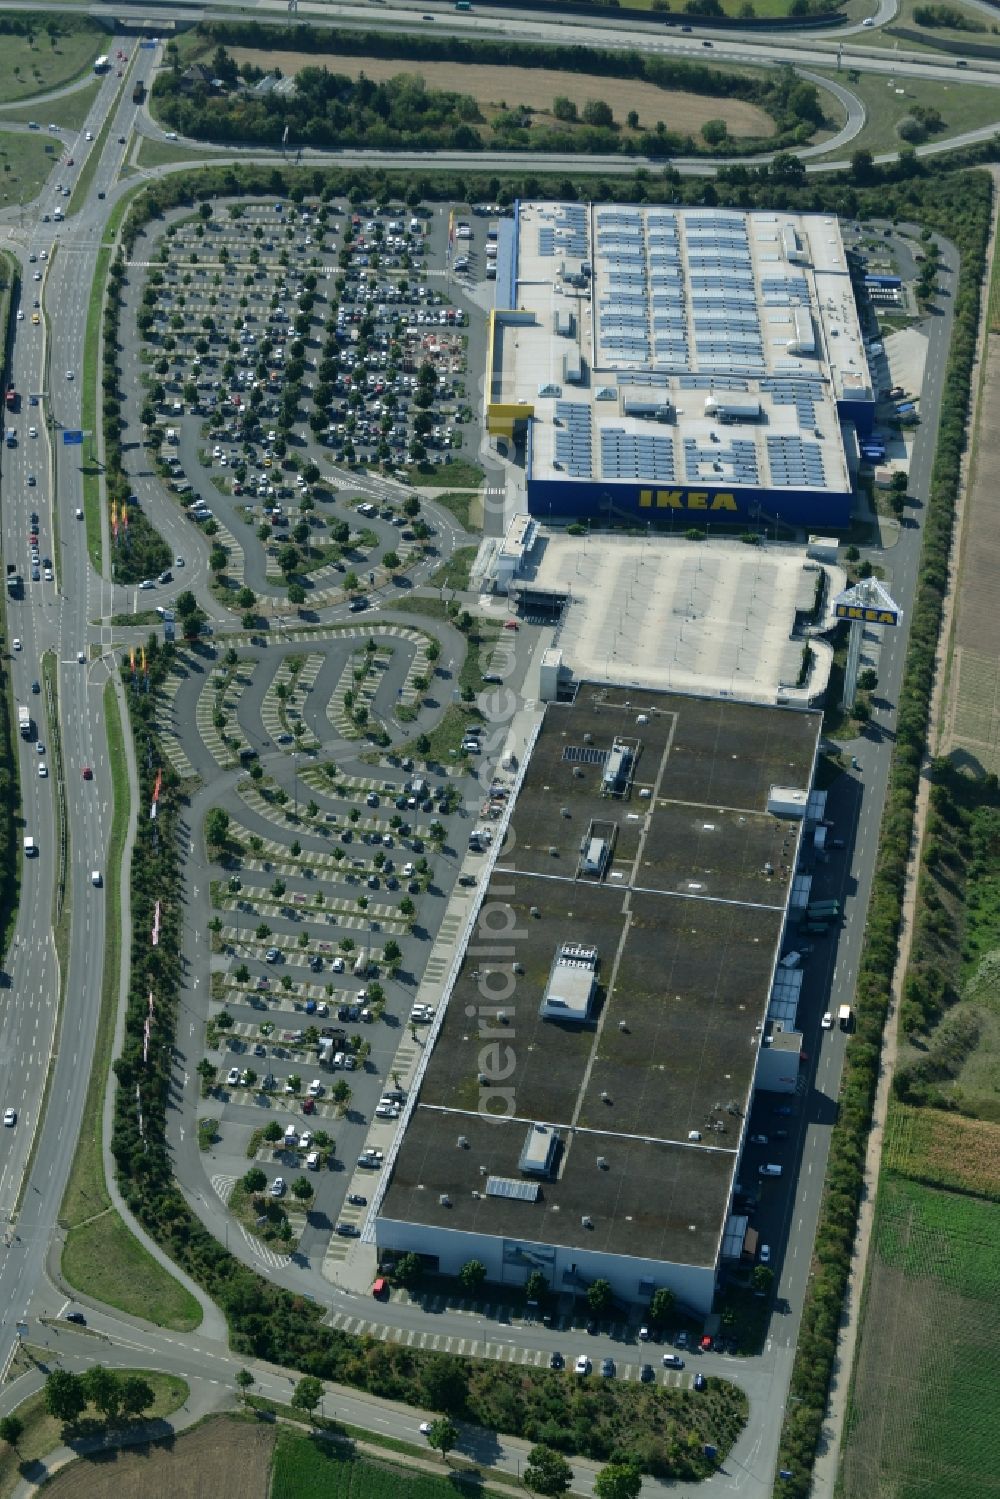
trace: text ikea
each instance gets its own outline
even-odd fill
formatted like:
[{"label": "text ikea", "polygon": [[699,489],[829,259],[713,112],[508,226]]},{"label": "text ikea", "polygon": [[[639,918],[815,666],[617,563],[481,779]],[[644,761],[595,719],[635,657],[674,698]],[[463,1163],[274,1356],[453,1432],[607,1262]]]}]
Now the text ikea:
[{"label": "text ikea", "polygon": [[655,492],[643,489],[640,493],[639,502],[640,508],[668,508],[675,509],[725,511],[737,512],[738,508],[734,494],[727,492],[712,493],[705,491],[660,490]]},{"label": "text ikea", "polygon": [[897,625],[897,615],[889,610],[850,605],[838,605],[836,609],[836,617],[848,620],[859,620],[865,622],[890,625]]}]

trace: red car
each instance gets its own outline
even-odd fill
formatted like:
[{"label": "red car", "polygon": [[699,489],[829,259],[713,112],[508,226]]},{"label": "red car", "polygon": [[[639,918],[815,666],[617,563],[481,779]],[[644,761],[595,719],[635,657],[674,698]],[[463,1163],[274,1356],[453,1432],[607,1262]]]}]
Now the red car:
[{"label": "red car", "polygon": [[504,629],[513,631],[517,631],[519,627],[517,621],[513,619],[507,619],[504,623]]},{"label": "red car", "polygon": [[82,769],[82,777],[85,781],[89,781],[93,779],[93,773],[92,768],[88,766],[84,766]]},{"label": "red car", "polygon": [[311,1115],[315,1112],[315,1100],[308,1096],[303,1102],[302,1108],[304,1114]]}]

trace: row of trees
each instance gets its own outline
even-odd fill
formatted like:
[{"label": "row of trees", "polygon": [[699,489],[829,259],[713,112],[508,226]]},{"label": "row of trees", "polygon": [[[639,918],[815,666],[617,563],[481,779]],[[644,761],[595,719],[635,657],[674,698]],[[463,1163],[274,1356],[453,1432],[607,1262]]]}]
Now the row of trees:
[{"label": "row of trees", "polygon": [[136,1418],[149,1410],[155,1399],[154,1392],[147,1380],[140,1375],[123,1374],[97,1364],[81,1375],[61,1368],[54,1369],[48,1374],[44,1389],[45,1406],[48,1413],[72,1431],[78,1428],[91,1407],[102,1423],[109,1425]]},{"label": "row of trees", "polygon": [[[297,146],[482,150],[489,139],[477,128],[486,122],[477,100],[472,95],[429,88],[413,70],[377,83],[363,75],[356,79],[322,65],[301,70],[292,91],[256,96],[237,89],[225,93],[185,77],[175,51],[173,68],[159,78],[153,93],[161,119],[182,133],[198,138],[277,145],[286,139]],[[390,33],[312,32],[309,50],[325,55],[332,69],[345,57],[399,57],[402,69],[442,59],[457,66],[483,64],[501,68],[527,67],[644,80],[666,90],[683,90],[720,98],[738,98],[757,105],[775,119],[776,135],[766,137],[771,145],[803,144],[825,122],[819,92],[787,66],[756,76],[646,54],[579,50],[558,46],[528,47],[500,40],[472,40],[441,35],[400,38]],[[661,120],[642,128],[635,110],[626,119],[632,133],[624,136],[607,102],[592,98],[581,111],[556,98],[552,112],[564,126],[538,127],[529,108],[503,109],[489,121],[507,149],[594,154],[622,152],[657,157],[710,150],[720,139],[668,130]],[[205,38],[219,40],[211,64],[215,77],[236,73],[224,43],[281,51],[282,39],[255,22],[220,22],[200,28]],[[740,138],[726,143],[730,155],[760,150],[760,139]]]},{"label": "row of trees", "polygon": [[[109,497],[114,497],[122,511],[131,485],[124,468],[122,441],[124,397],[120,385],[121,375],[119,333],[122,289],[126,274],[124,258],[119,252],[110,266],[103,314],[102,409],[106,488]],[[165,543],[136,504],[128,505],[127,527],[119,522],[117,539],[112,538],[114,578],[119,583],[135,583],[147,577],[154,577],[170,565],[171,555]]]},{"label": "row of trees", "polygon": [[811,1471],[822,1429],[861,1194],[866,1144],[879,1070],[883,1030],[897,954],[901,907],[916,800],[925,758],[929,709],[949,565],[955,505],[966,438],[969,394],[980,307],[980,291],[991,208],[990,180],[981,173],[962,173],[922,196],[918,208],[910,194],[883,192],[880,213],[894,215],[909,197],[907,214],[948,235],[960,248],[961,268],[955,302],[955,321],[925,522],[920,573],[910,629],[906,668],[898,703],[896,743],[856,992],[857,1032],[848,1049],[840,1092],[838,1120],[832,1135],[824,1201],[817,1230],[814,1265],[803,1315],[781,1442],[779,1466],[793,1475],[777,1483],[776,1494],[806,1497],[810,1489]]}]

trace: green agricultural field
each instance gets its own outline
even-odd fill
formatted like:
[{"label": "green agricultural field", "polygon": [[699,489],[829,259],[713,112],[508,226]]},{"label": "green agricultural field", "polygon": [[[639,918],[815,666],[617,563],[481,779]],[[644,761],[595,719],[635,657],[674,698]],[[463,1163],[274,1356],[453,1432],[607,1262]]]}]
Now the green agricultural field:
[{"label": "green agricultural field", "polygon": [[51,15],[43,18],[35,17],[26,35],[10,34],[22,24],[20,17],[11,19],[0,33],[5,63],[0,73],[0,103],[12,102],[60,88],[81,74],[106,47],[109,35],[107,31],[86,19]]},{"label": "green agricultural field", "polygon": [[954,84],[924,81],[894,80],[875,74],[836,74],[828,71],[825,76],[843,83],[863,101],[866,111],[866,123],[862,131],[850,144],[850,151],[866,149],[875,154],[898,150],[903,143],[895,127],[918,106],[937,109],[944,126],[927,139],[938,143],[966,131],[995,124],[998,112],[998,99],[996,89],[966,85],[958,73]]},{"label": "green agricultural field", "polygon": [[873,1244],[842,1456],[841,1491],[845,1499],[966,1499],[1000,1493],[1000,1406],[995,1398],[1000,1379],[1000,1206],[917,1184],[885,1170],[880,1181]]},{"label": "green agricultural field", "polygon": [[450,1476],[439,1478],[409,1471],[391,1464],[359,1459],[350,1455],[345,1447],[313,1438],[292,1429],[279,1430],[273,1461],[271,1499],[455,1499],[461,1492]]}]

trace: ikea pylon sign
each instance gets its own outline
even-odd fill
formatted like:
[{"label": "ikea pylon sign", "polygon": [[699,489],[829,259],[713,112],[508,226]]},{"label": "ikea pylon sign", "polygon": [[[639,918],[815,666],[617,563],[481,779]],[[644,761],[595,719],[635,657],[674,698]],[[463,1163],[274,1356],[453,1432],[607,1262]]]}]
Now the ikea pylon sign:
[{"label": "ikea pylon sign", "polygon": [[837,603],[835,609],[836,617],[843,620],[894,626],[899,624],[899,613],[895,609],[867,606],[845,603]]}]

